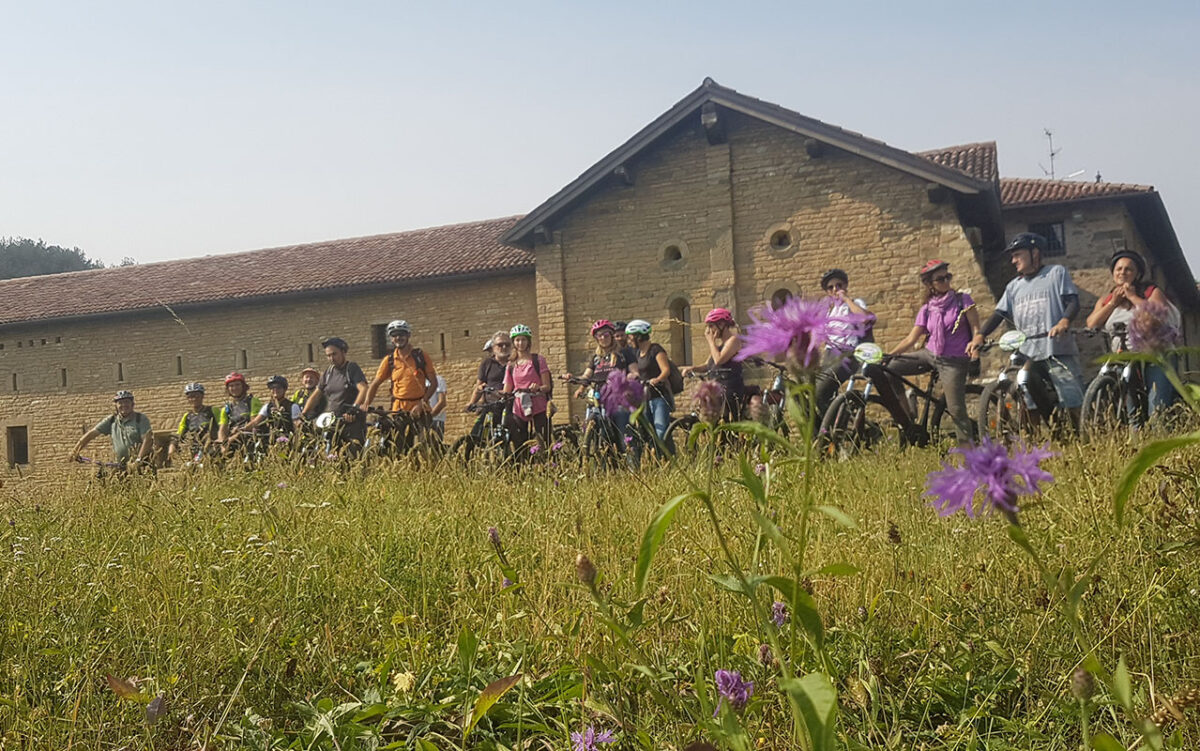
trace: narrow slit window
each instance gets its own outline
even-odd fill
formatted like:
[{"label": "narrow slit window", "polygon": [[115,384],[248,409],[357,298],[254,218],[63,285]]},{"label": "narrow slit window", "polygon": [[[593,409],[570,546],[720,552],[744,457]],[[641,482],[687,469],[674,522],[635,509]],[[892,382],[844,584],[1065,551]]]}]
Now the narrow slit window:
[{"label": "narrow slit window", "polygon": [[247,350],[240,350],[240,368],[244,369],[248,369],[248,355]]},{"label": "narrow slit window", "polygon": [[119,383],[124,381],[123,363],[118,362],[116,365],[116,379]]},{"label": "narrow slit window", "polygon": [[60,384],[61,388],[66,388],[68,384],[67,375],[67,368],[60,368]]},{"label": "narrow slit window", "polygon": [[440,334],[440,349],[443,356],[446,354],[446,337],[444,332]]},{"label": "narrow slit window", "polygon": [[177,355],[176,360],[176,376],[183,376],[183,360],[182,355]]},{"label": "narrow slit window", "polygon": [[314,362],[314,347],[311,342],[307,344],[307,362],[311,363]]},{"label": "narrow slit window", "polygon": [[18,377],[16,373],[12,373],[12,391],[18,391]]}]

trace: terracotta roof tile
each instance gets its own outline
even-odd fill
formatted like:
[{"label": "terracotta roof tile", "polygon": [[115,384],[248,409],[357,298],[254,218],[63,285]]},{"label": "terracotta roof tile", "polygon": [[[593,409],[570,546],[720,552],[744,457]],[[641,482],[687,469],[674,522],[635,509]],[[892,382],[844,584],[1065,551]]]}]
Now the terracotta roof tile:
[{"label": "terracotta roof tile", "polygon": [[957,169],[979,179],[994,183],[999,177],[996,142],[992,141],[958,145],[934,150],[914,153],[941,165]]},{"label": "terracotta roof tile", "polygon": [[1006,208],[1018,206],[1065,202],[1075,200],[1122,196],[1126,195],[1153,192],[1153,186],[1103,182],[1089,182],[1032,178],[1002,178],[1000,182],[1001,188],[1001,203]]},{"label": "terracotta roof tile", "polygon": [[521,217],[436,227],[398,233],[329,241],[189,259],[0,281],[0,298],[6,302],[0,310],[0,325],[29,321],[93,315],[179,305],[409,281],[534,267],[531,253],[500,244],[498,238]]}]

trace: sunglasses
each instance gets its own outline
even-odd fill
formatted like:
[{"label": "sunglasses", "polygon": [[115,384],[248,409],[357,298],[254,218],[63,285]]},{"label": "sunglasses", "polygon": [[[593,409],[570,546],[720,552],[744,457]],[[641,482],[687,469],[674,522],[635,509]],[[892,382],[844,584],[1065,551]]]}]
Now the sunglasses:
[{"label": "sunglasses", "polygon": [[949,273],[944,274],[936,276],[932,278],[932,282],[937,283],[946,282],[952,279],[953,275]]},{"label": "sunglasses", "polygon": [[504,349],[508,349],[512,347],[511,343],[494,343],[493,347]]}]

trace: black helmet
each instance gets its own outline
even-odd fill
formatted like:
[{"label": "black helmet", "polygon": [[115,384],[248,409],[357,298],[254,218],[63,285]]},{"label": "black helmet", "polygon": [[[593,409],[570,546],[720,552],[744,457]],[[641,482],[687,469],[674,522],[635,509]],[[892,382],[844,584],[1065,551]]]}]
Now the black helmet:
[{"label": "black helmet", "polygon": [[848,276],[846,272],[839,268],[832,268],[825,271],[820,278],[820,285],[823,290],[826,287],[829,281],[836,278],[841,280],[843,283],[848,285]]},{"label": "black helmet", "polygon": [[274,375],[269,377],[266,383],[268,388],[282,387],[286,389],[288,386],[288,380],[283,375]]},{"label": "black helmet", "polygon": [[1134,251],[1126,250],[1121,250],[1114,253],[1110,260],[1110,273],[1115,267],[1117,261],[1123,258],[1127,258],[1133,261],[1137,268],[1137,279],[1140,280],[1147,272],[1145,261],[1140,254]]},{"label": "black helmet", "polygon": [[1044,253],[1048,251],[1048,243],[1045,237],[1039,234],[1030,232],[1027,232],[1016,235],[1005,249],[1008,254],[1019,250],[1030,249],[1028,250],[1036,249]]},{"label": "black helmet", "polygon": [[134,396],[132,392],[127,390],[120,390],[116,392],[113,398],[113,402],[117,402],[126,399],[133,400]]},{"label": "black helmet", "polygon": [[345,352],[348,352],[348,345],[346,341],[339,337],[331,337],[322,341],[321,344],[322,348],[333,346]]}]

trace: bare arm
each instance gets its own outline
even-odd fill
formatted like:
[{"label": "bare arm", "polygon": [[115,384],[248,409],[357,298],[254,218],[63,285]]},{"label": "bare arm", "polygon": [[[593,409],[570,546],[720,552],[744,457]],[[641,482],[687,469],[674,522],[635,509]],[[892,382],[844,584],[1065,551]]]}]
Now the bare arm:
[{"label": "bare arm", "polygon": [[713,353],[712,357],[715,367],[719,367],[728,363],[733,359],[740,349],[741,345],[741,338],[734,334],[724,341],[719,348],[710,347],[710,351]]},{"label": "bare arm", "polygon": [[355,402],[355,406],[364,407],[372,404],[379,388],[389,378],[377,378],[371,381],[369,385],[366,382],[358,384],[359,395]]},{"label": "bare arm", "polygon": [[925,328],[920,326],[914,326],[907,336],[892,349],[888,354],[895,355],[904,353],[912,349],[927,333]]},{"label": "bare arm", "polygon": [[81,437],[74,447],[69,457],[69,461],[73,462],[77,460],[82,450],[101,433],[95,429],[91,429],[81,436]]},{"label": "bare arm", "polygon": [[1105,304],[1103,298],[1097,300],[1092,312],[1088,316],[1086,320],[1086,326],[1089,328],[1099,328],[1103,327],[1117,306],[1115,294],[1110,296],[1109,302]]},{"label": "bare arm", "polygon": [[138,454],[137,459],[139,461],[146,461],[150,455],[153,445],[154,434],[152,430],[149,430],[145,436]]},{"label": "bare arm", "polygon": [[316,387],[308,398],[302,408],[302,415],[310,414],[310,410],[314,408],[318,404],[323,393],[322,388]]}]

